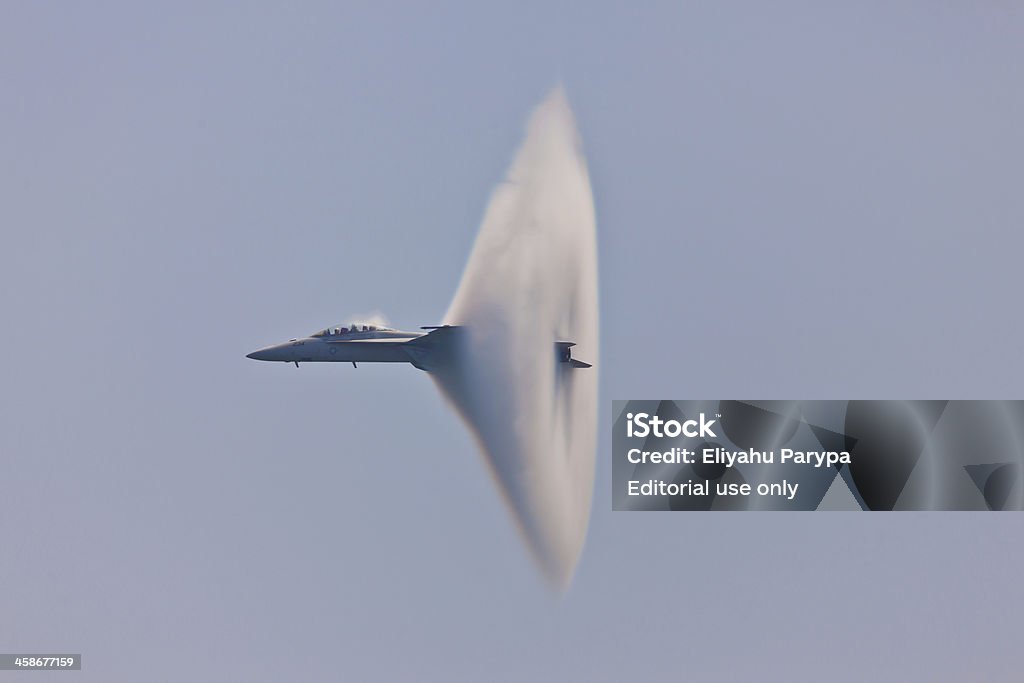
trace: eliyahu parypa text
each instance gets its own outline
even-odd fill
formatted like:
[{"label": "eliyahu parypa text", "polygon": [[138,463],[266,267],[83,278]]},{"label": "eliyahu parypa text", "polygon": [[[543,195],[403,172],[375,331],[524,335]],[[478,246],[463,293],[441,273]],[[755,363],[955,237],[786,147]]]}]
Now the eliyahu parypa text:
[{"label": "eliyahu parypa text", "polygon": [[[702,448],[700,453],[686,448],[675,447],[660,451],[646,451],[639,448],[629,449],[626,455],[629,462],[635,464],[651,463],[678,464],[723,464],[728,467],[741,464],[805,464],[820,468],[850,463],[850,453],[846,451],[804,451],[787,448],[758,450],[731,450],[718,446]],[[719,438],[714,430],[716,421],[701,413],[697,418],[683,421],[664,419],[644,413],[628,413],[626,422],[627,438],[645,438],[652,436],[659,438],[674,438],[680,435],[691,438]]]}]

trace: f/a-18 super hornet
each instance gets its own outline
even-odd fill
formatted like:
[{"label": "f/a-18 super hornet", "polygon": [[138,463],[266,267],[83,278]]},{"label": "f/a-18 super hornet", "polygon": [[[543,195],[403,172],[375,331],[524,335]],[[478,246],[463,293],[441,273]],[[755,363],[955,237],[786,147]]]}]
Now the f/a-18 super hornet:
[{"label": "f/a-18 super hornet", "polygon": [[277,362],[406,363],[423,370],[469,428],[518,526],[545,575],[560,589],[568,585],[580,556],[590,515],[596,452],[598,350],[597,245],[593,202],[585,160],[567,99],[558,88],[532,114],[523,146],[490,200],[456,291],[438,325],[409,332],[381,327],[368,320],[332,327],[247,354],[251,359]]},{"label": "f/a-18 super hornet", "polygon": [[[256,360],[293,363],[298,367],[301,362],[351,362],[355,368],[359,362],[409,363],[421,370],[430,371],[446,363],[457,353],[463,328],[455,325],[427,326],[421,328],[422,332],[408,332],[375,325],[353,323],[345,326],[329,327],[303,338],[296,338],[249,353],[247,357]],[[588,368],[592,365],[572,357],[571,350],[575,343],[567,341],[555,341],[554,348],[556,360],[573,368]]]}]

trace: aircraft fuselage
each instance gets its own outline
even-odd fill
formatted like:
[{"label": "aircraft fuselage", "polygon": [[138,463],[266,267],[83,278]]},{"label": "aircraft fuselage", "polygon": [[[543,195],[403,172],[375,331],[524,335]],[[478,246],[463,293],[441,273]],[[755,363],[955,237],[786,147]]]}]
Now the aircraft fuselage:
[{"label": "aircraft fuselage", "polygon": [[[422,370],[431,371],[450,363],[458,353],[462,332],[460,326],[446,325],[422,328],[430,332],[409,332],[371,326],[354,325],[350,327],[331,327],[309,336],[263,348],[246,355],[251,359],[299,364],[305,362],[363,362],[408,363]],[[575,368],[587,368],[592,366],[571,357],[572,342],[556,341],[554,345],[556,360]]]},{"label": "aircraft fuselage", "polygon": [[322,334],[296,339],[263,348],[248,354],[249,359],[297,363],[308,362],[413,362],[414,360],[405,348],[405,343],[426,336],[421,333],[392,330],[351,331],[341,334]]}]

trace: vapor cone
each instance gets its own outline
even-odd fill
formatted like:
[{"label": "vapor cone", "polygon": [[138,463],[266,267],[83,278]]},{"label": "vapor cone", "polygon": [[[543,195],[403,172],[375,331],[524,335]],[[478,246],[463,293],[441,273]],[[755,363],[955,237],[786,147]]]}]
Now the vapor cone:
[{"label": "vapor cone", "polygon": [[[444,320],[448,324],[464,326],[461,353],[453,364],[432,374],[442,392],[456,408],[474,434],[524,536],[545,574],[557,585],[564,588],[571,579],[582,548],[588,524],[593,486],[596,436],[598,336],[596,240],[593,201],[587,170],[568,101],[559,87],[531,115],[525,139],[504,180],[493,193],[460,284]],[[555,341],[575,342],[573,357],[596,365],[586,370],[556,362]]]}]

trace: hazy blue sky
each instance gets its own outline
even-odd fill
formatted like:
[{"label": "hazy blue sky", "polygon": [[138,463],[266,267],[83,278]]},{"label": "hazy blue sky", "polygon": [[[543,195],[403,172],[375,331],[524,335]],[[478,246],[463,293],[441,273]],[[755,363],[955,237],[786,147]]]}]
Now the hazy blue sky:
[{"label": "hazy blue sky", "polygon": [[[1020,398],[1024,369],[1020,307],[1024,161],[1024,14],[1017,3],[681,3],[637,9],[624,3],[393,4],[7,3],[0,19],[0,321],[0,651],[82,652],[81,674],[25,675],[25,680],[679,680],[1018,680],[1024,586],[1023,516],[1015,514],[646,514],[610,512],[610,412],[612,398]],[[600,439],[592,526],[573,587],[562,599],[550,594],[524,550],[469,437],[426,376],[410,367],[295,367],[247,361],[245,352],[379,309],[399,328],[439,322],[456,287],[489,193],[515,152],[528,111],[559,80],[567,87],[587,149],[598,217],[602,326]]]}]

